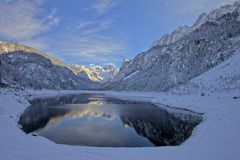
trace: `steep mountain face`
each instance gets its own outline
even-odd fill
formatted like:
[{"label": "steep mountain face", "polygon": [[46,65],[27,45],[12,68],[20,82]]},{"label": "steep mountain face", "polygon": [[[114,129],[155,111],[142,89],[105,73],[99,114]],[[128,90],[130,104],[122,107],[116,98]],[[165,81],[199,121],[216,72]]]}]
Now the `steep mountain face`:
[{"label": "steep mountain face", "polygon": [[72,65],[70,66],[71,70],[75,73],[74,74],[81,78],[88,79],[88,80],[97,81],[99,80],[87,67],[79,65]]},{"label": "steep mountain face", "polygon": [[37,50],[33,48],[23,45],[15,43],[11,43],[3,41],[0,41],[0,54],[4,54],[13,52],[22,51],[29,53],[32,53],[40,55],[46,58],[47,59],[48,59],[55,65],[66,67],[68,66],[59,60],[44,53],[40,52]]},{"label": "steep mountain face", "polygon": [[174,32],[169,35],[167,34],[161,37],[160,40],[158,40],[154,42],[153,43],[151,47],[152,48],[158,46],[168,45],[172,43],[173,43],[178,40],[182,37],[188,34],[189,32],[190,31],[188,26],[181,26],[177,28]]},{"label": "steep mountain face", "polygon": [[114,65],[110,64],[108,65],[98,66],[94,65],[86,66],[76,65],[72,65],[71,68],[77,76],[87,79],[92,80],[90,81],[103,82],[111,82],[114,78],[117,73],[117,70]]},{"label": "steep mountain face", "polygon": [[45,54],[40,53],[33,49],[28,47],[9,43],[5,42],[1,42],[0,45],[1,54],[0,55],[0,69],[1,73],[0,75],[1,81],[10,85],[16,85],[28,88],[39,89],[90,89],[94,88],[95,84],[89,80],[78,77],[69,69],[67,68],[65,64],[60,61]]},{"label": "steep mountain face", "polygon": [[234,91],[235,90],[239,92],[240,90],[240,49],[236,51],[236,53],[228,59],[222,63],[215,67],[209,70],[203,74],[194,78],[186,84],[179,85],[171,89],[171,93],[184,94],[203,94],[207,92],[216,92],[216,91],[220,92],[228,90]]},{"label": "steep mountain face", "polygon": [[177,85],[186,83],[195,77],[205,72],[229,58],[240,46],[240,2],[239,1],[231,5],[224,6],[207,14],[201,14],[193,26],[189,27],[184,26],[179,28],[171,34],[163,36],[159,41],[154,42],[152,46],[149,50],[138,55],[132,60],[123,63],[118,74],[116,75],[115,82],[109,85],[106,89],[121,90],[132,90],[155,91],[166,91]]}]

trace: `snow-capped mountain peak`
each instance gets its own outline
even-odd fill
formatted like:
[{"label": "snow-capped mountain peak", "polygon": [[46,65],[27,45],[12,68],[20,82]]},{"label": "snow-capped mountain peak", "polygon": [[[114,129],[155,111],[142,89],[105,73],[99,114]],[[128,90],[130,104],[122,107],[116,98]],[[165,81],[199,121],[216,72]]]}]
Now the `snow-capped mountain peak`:
[{"label": "snow-capped mountain peak", "polygon": [[4,82],[10,86],[15,86],[16,85],[20,87],[35,89],[90,89],[97,86],[96,84],[90,80],[81,78],[76,76],[70,68],[70,67],[59,60],[44,53],[40,52],[33,48],[15,43],[11,43],[3,41],[0,41],[0,81]]},{"label": "snow-capped mountain peak", "polygon": [[168,45],[178,40],[185,35],[188,34],[189,30],[189,27],[185,25],[186,26],[181,26],[179,27],[173,32],[169,35],[170,34],[166,34],[161,37],[160,40],[154,41],[151,47],[152,48],[156,46],[159,46]]},{"label": "snow-capped mountain peak", "polygon": [[226,5],[207,14],[205,13],[201,14],[194,24],[191,27],[185,26],[177,28],[175,31],[168,35],[164,35],[161,39],[153,43],[150,49],[137,55],[134,59],[129,61],[121,66],[119,72],[116,76],[113,83],[107,87],[107,89],[122,90],[162,91],[166,91],[177,85],[186,83],[195,77],[200,75],[231,57],[240,47],[240,0],[231,5]]},{"label": "snow-capped mountain peak", "polygon": [[102,82],[111,82],[114,78],[117,73],[117,70],[114,64],[102,65],[98,65],[90,64],[89,66],[79,65],[72,65],[71,68],[74,72],[74,73],[80,77],[89,79],[93,81]]},{"label": "snow-capped mountain peak", "polygon": [[154,41],[151,47],[152,48],[156,47],[157,46],[162,46],[171,44],[182,38],[184,36],[188,35],[196,30],[202,25],[208,22],[218,23],[218,20],[221,16],[233,13],[234,12],[238,13],[238,17],[237,20],[240,21],[240,1],[236,1],[233,5],[227,5],[223,6],[218,9],[211,11],[209,14],[205,13],[200,14],[195,23],[190,27],[185,25],[186,26],[181,26],[179,27],[174,31],[170,34],[166,34],[161,37],[160,40]]}]

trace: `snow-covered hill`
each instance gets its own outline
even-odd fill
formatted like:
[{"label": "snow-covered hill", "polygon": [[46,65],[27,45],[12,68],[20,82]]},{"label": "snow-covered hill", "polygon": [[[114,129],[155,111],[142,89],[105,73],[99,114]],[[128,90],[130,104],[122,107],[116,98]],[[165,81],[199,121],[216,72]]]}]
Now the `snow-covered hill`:
[{"label": "snow-covered hill", "polygon": [[117,73],[117,71],[116,67],[112,64],[107,64],[109,65],[101,65],[103,66],[97,65],[84,66],[82,65],[72,65],[71,68],[74,72],[74,73],[80,77],[89,79],[93,81],[102,82],[111,82],[114,78]]},{"label": "snow-covered hill", "polygon": [[240,50],[239,50],[235,52],[233,56],[219,65],[213,68],[201,75],[193,79],[186,84],[180,85],[172,89],[171,92],[173,93],[188,94],[197,93],[201,92],[203,94],[206,92],[217,92],[235,90],[239,90],[240,92]]},{"label": "snow-covered hill", "polygon": [[223,62],[233,55],[240,47],[240,2],[238,1],[231,5],[227,5],[222,7],[207,14],[205,13],[199,16],[196,22],[190,27],[185,26],[179,28],[170,35],[165,35],[158,41],[156,41],[148,51],[139,54],[132,60],[123,63],[118,74],[116,75],[115,82],[109,85],[106,89],[119,90],[159,91],[167,91],[178,85],[186,84],[191,80]]},{"label": "snow-covered hill", "polygon": [[81,78],[77,76],[62,62],[45,54],[43,54],[29,47],[23,46],[18,44],[14,44],[6,42],[0,42],[0,49],[1,52],[0,57],[0,80],[9,85],[14,85],[28,88],[39,89],[92,89],[97,85],[91,81],[87,79]]},{"label": "snow-covered hill", "polygon": [[46,58],[47,59],[48,59],[55,65],[66,67],[68,66],[59,60],[53,57],[39,51],[31,47],[23,45],[16,43],[11,43],[4,41],[0,41],[0,54],[13,53],[11,52],[23,51],[25,52],[37,54],[42,56]]}]

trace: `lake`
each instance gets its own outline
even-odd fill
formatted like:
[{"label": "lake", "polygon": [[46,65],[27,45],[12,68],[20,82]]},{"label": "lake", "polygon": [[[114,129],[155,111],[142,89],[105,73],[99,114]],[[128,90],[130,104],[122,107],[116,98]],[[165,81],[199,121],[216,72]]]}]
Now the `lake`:
[{"label": "lake", "polygon": [[144,147],[167,146],[174,146],[179,145],[191,136],[193,130],[202,120],[201,115],[188,111],[175,109],[174,111],[167,110],[165,106],[158,106],[152,103],[121,100],[114,98],[107,97],[103,95],[93,94],[80,94],[76,95],[68,95],[46,98],[37,98],[30,101],[31,104],[20,117],[19,122],[22,130],[28,134],[36,136],[42,136],[58,144],[63,144],[81,146],[112,147]]}]

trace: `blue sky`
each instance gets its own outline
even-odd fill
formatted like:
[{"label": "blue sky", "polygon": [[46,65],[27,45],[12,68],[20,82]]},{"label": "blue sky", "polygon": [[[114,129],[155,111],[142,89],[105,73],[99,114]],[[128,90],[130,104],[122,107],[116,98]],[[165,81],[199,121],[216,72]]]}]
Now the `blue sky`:
[{"label": "blue sky", "polygon": [[203,12],[207,12],[222,5],[234,2],[236,0],[142,0],[0,0],[0,39],[25,44],[31,46],[58,58],[68,64],[85,64],[83,65],[113,63],[119,66],[124,58],[131,59],[141,52],[145,51],[150,47],[153,41],[159,39],[163,34],[170,33],[179,26],[184,25],[191,25],[196,20],[197,16]]}]

